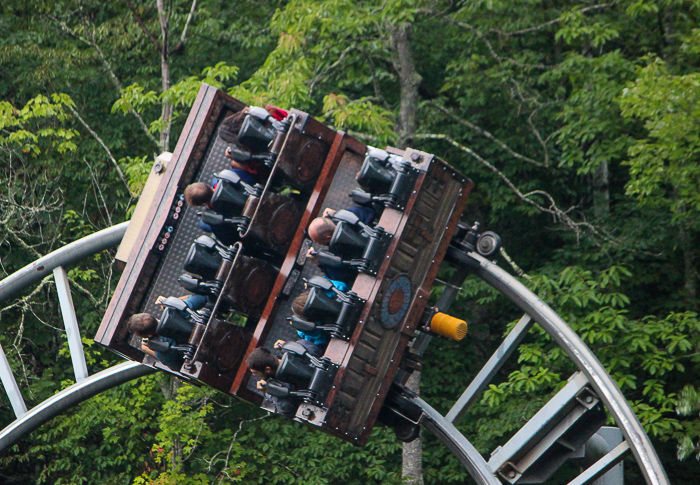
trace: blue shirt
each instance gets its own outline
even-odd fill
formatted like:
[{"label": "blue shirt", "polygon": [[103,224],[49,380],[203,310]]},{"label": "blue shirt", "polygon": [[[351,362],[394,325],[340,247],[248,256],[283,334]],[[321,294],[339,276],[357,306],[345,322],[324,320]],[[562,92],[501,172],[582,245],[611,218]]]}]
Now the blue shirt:
[{"label": "blue shirt", "polygon": [[192,294],[182,301],[192,310],[196,311],[202,308],[206,305],[207,301],[207,297],[203,295],[196,294]]},{"label": "blue shirt", "polygon": [[[321,350],[325,350],[325,346],[331,341],[328,332],[321,330],[315,330],[312,332],[304,332],[297,329],[297,333],[300,338],[309,342],[321,348]],[[341,281],[336,281],[324,276],[327,279],[332,283],[334,287],[343,292],[350,290],[347,284]],[[335,294],[333,290],[329,290],[324,293],[329,297],[334,298]],[[310,350],[309,353],[313,353]]]},{"label": "blue shirt", "polygon": [[345,210],[347,210],[357,216],[361,222],[367,225],[371,225],[374,221],[376,217],[376,213],[373,208],[365,206],[351,206]]}]

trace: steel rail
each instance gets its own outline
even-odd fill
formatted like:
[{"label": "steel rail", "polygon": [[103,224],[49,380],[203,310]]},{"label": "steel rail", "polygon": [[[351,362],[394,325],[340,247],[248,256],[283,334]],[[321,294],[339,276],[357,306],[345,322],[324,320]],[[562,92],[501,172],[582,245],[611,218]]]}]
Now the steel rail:
[{"label": "steel rail", "polygon": [[59,392],[35,407],[0,431],[0,453],[43,424],[72,407],[104,391],[133,379],[153,373],[154,369],[136,362],[124,362],[97,373]]},{"label": "steel rail", "polygon": [[409,400],[421,409],[422,413],[419,423],[434,434],[456,457],[466,469],[471,477],[480,485],[502,485],[501,481],[493,475],[485,460],[474,447],[456,428],[453,423],[449,421],[427,403],[417,396],[409,396]]},{"label": "steel rail", "polygon": [[[493,263],[473,252],[468,256],[478,263],[474,270],[475,274],[502,293],[534,320],[556,341],[586,376],[590,384],[598,393],[620,428],[645,478],[648,485],[669,485],[669,481],[650,441],[617,385],[595,356],[579,337],[553,310],[515,278]],[[126,362],[105,370],[67,388],[25,413],[0,432],[0,453],[42,424],[71,407],[103,391],[133,379],[152,373],[154,369],[135,362]],[[128,221],[76,241],[28,265],[0,282],[0,304],[18,294],[28,286],[38,282],[57,268],[74,263],[90,255],[118,244],[126,231]],[[421,424],[436,435],[456,456],[474,479],[481,485],[501,485],[484,459],[473,446],[456,428],[450,419],[444,417],[417,396],[412,401],[422,409]]]},{"label": "steel rail", "polygon": [[55,278],[67,333],[71,342],[71,352],[77,383],[56,394],[28,411],[2,347],[0,347],[0,378],[11,403],[17,419],[0,432],[0,453],[42,424],[71,407],[103,391],[127,381],[155,371],[138,363],[128,362],[117,365],[88,377],[77,322],[70,295],[70,290],[64,267],[120,243],[129,225],[128,221],[92,234],[71,243],[35,261],[0,281],[0,305],[53,272]]},{"label": "steel rail", "polygon": [[82,238],[44,256],[19,270],[0,281],[0,304],[22,292],[27,287],[42,280],[46,276],[52,273],[55,268],[72,264],[86,257],[119,244],[123,237],[129,224],[129,220]]}]

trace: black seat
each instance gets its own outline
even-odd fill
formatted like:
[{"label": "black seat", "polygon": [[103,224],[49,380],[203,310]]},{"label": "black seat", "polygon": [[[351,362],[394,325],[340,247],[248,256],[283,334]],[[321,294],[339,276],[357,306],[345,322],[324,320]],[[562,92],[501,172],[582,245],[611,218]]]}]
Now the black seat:
[{"label": "black seat", "polygon": [[281,360],[275,378],[279,380],[290,384],[299,389],[303,389],[308,388],[310,381],[314,374],[315,368],[310,365],[310,361],[306,354],[301,355],[291,352],[285,352]]},{"label": "black seat", "polygon": [[346,222],[339,222],[337,225],[329,244],[330,251],[346,259],[352,259],[361,257],[368,242],[368,237],[363,235],[353,228],[353,226]]},{"label": "black seat", "polygon": [[223,216],[228,217],[241,214],[249,196],[242,187],[227,180],[220,179],[217,185],[211,200],[211,205],[212,209]]},{"label": "black seat", "polygon": [[396,175],[395,171],[383,161],[368,155],[365,159],[357,177],[357,182],[371,193],[388,193]]},{"label": "black seat", "polygon": [[238,135],[239,143],[246,145],[258,151],[266,151],[273,140],[275,135],[275,129],[272,125],[266,126],[264,122],[257,118],[249,114],[245,116]]},{"label": "black seat", "polygon": [[171,308],[165,308],[156,330],[156,333],[160,336],[174,339],[178,344],[187,343],[194,327],[194,323],[182,313],[182,311]]},{"label": "black seat", "polygon": [[184,263],[184,269],[189,272],[200,276],[205,280],[214,280],[223,259],[215,247],[208,247],[195,241],[191,246]]},{"label": "black seat", "polygon": [[338,316],[342,308],[342,303],[333,298],[326,295],[324,291],[313,286],[309,291],[309,295],[304,306],[304,315],[309,319],[315,321],[319,320],[325,322],[334,322]]}]

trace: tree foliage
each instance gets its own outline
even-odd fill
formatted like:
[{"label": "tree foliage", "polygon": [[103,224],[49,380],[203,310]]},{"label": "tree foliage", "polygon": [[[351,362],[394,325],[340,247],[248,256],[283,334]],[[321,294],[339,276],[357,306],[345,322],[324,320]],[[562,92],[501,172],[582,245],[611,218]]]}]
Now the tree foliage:
[{"label": "tree foliage", "polygon": [[[247,102],[298,108],[373,145],[406,143],[446,159],[476,182],[464,220],[478,220],[501,235],[510,258],[499,264],[512,269],[580,335],[613,376],[655,442],[680,442],[678,457],[698,456],[697,400],[700,329],[697,314],[700,118],[700,12],[696,1],[626,0],[611,3],[415,0],[357,1],[341,0],[241,1],[199,0],[100,2],[93,0],[44,0],[21,6],[7,2],[0,7],[0,61],[6,74],[0,78],[0,268],[3,277],[72,240],[127,219],[156,154],[175,140],[202,81],[212,84]],[[364,450],[265,413],[228,397],[155,375],[106,392],[46,425],[1,458],[3,480],[14,483],[401,483],[401,447],[389,431],[379,427]],[[518,430],[562,385],[576,368],[548,335],[535,325],[522,346],[459,427],[485,455]],[[58,305],[51,278],[0,308],[1,343],[30,403],[37,403],[72,382],[65,333],[57,324]],[[439,409],[445,412],[520,315],[486,284],[467,278],[450,313],[468,318],[471,335],[460,344],[434,339],[427,356],[420,392]],[[116,279],[107,253],[69,270],[83,335],[94,335]],[[463,483],[467,474],[443,446],[426,436],[424,470],[425,483]],[[662,454],[673,483],[692,483],[693,459],[674,465],[675,455]],[[92,372],[111,366],[119,358],[92,346],[87,338],[89,367]],[[8,400],[2,396],[3,423],[13,420]]]}]

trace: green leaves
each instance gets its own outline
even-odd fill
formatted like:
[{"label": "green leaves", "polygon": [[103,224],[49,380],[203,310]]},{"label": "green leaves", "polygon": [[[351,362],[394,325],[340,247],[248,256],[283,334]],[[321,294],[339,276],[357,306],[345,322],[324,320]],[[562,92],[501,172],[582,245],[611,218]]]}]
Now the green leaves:
[{"label": "green leaves", "polygon": [[229,66],[223,61],[211,67],[207,67],[202,71],[201,76],[191,76],[178,82],[160,95],[160,99],[169,101],[174,107],[191,107],[203,82],[220,89],[225,89],[227,82],[236,79],[239,69],[237,66]]},{"label": "green leaves", "polygon": [[557,40],[562,40],[568,44],[572,44],[578,41],[583,41],[596,48],[601,48],[610,41],[619,37],[620,33],[616,27],[604,21],[586,21],[587,17],[582,14],[583,7],[576,7],[575,9],[563,13],[560,18],[562,26],[557,32],[555,38]]},{"label": "green leaves", "polygon": [[343,130],[353,129],[365,133],[370,133],[378,138],[385,144],[389,144],[390,140],[395,138],[393,127],[392,113],[374,104],[367,99],[362,99],[350,101],[347,96],[330,94],[324,97],[323,110],[325,115],[333,120],[336,128]]},{"label": "green leaves", "polygon": [[[159,93],[153,90],[147,92],[137,82],[121,90],[121,97],[113,104],[111,109],[112,113],[120,112],[127,113],[134,111],[142,113],[148,109],[167,101],[175,108],[180,107],[187,108],[193,104],[202,83],[206,83],[221,89],[225,88],[227,82],[236,78],[239,68],[235,66],[229,66],[223,61],[213,66],[204,68],[200,76],[190,76],[174,84],[167,90]],[[148,129],[152,133],[159,133],[181,115],[177,110],[167,119],[161,117],[151,122]]]},{"label": "green leaves", "polygon": [[684,75],[672,75],[668,70],[666,64],[657,58],[651,58],[647,66],[639,70],[637,80],[626,89],[620,101],[623,115],[628,118],[636,118],[643,121],[649,137],[638,140],[629,150],[630,159],[626,163],[630,168],[630,180],[626,186],[627,194],[636,197],[640,203],[663,207],[668,210],[673,220],[698,227],[697,214],[700,209],[700,195],[697,188],[700,183],[700,165],[696,162],[700,151],[700,75],[695,73]]},{"label": "green leaves", "polygon": [[[419,132],[444,136],[415,138],[412,145],[449,161],[476,182],[463,218],[500,233],[509,254],[532,278],[531,287],[567,321],[602,360],[651,432],[663,439],[682,434],[681,451],[689,457],[700,435],[697,409],[685,417],[673,413],[685,384],[697,389],[699,334],[697,311],[698,163],[698,11],[692,3],[633,0],[617,3],[475,1],[464,3],[392,0],[382,3],[345,0],[243,1],[223,10],[219,1],[198,0],[185,43],[170,56],[172,87],[162,94],[161,57],[146,29],[159,41],[160,24],[154,2],[108,3],[85,0],[79,8],[63,0],[37,3],[39,14],[3,6],[0,62],[10,75],[0,79],[0,159],[3,181],[0,199],[2,272],[9,273],[73,239],[128,217],[129,197],[92,133],[77,139],[75,109],[111,151],[137,194],[151,169],[154,134],[172,125],[174,140],[202,81],[222,88],[248,103],[300,109],[376,144],[394,144],[402,97],[391,28],[409,23],[409,45],[421,81],[415,104]],[[283,420],[231,399],[183,386],[175,393],[168,381],[149,378],[102,395],[42,430],[1,462],[15,481],[56,483],[400,483],[400,446],[390,431],[378,427],[366,449],[356,449],[342,441]],[[576,368],[537,324],[461,428],[480,451],[489,452],[538,410]],[[457,297],[452,313],[469,320],[470,335],[460,344],[434,339],[425,362],[422,394],[444,412],[520,315],[491,286],[471,277]],[[31,384],[29,399],[41,400],[72,380],[64,337],[56,325],[57,303],[49,283],[23,305],[1,312],[4,344],[21,379]],[[95,331],[115,279],[104,255],[71,270],[70,277],[87,291],[74,294],[82,328]],[[425,482],[451,484],[467,481],[465,470],[435,439],[425,438]],[[562,224],[562,219],[521,202],[500,176],[449,143],[446,137],[478,154],[544,207],[556,200],[571,218],[591,226],[579,233]],[[175,46],[187,21],[191,0],[172,1],[170,44]],[[118,358],[86,343],[89,366],[98,370]],[[174,114],[162,119],[164,102],[176,107]],[[598,198],[605,198],[604,211],[596,211]]]},{"label": "green leaves", "polygon": [[121,90],[121,96],[112,106],[112,113],[120,112],[127,113],[133,110],[138,112],[143,111],[144,107],[149,107],[154,105],[158,102],[160,95],[155,91],[144,92],[144,88],[137,83],[135,83]]},{"label": "green leaves", "polygon": [[78,135],[77,130],[61,127],[59,123],[66,122],[70,116],[67,111],[75,105],[72,100],[67,94],[54,94],[50,97],[39,95],[29,100],[22,109],[18,109],[6,101],[0,101],[0,147],[17,148],[23,152],[38,155],[49,147],[55,148],[59,153],[76,150],[76,145],[73,139]]}]

